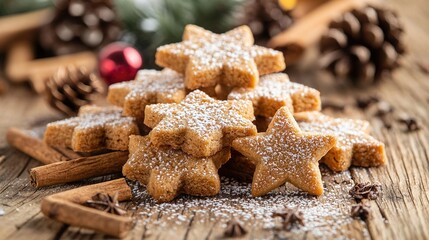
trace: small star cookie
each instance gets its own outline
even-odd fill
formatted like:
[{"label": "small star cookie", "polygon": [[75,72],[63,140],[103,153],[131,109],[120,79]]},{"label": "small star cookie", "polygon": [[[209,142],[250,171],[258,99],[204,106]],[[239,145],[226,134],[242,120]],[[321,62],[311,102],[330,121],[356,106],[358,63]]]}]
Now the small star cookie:
[{"label": "small star cookie", "polygon": [[322,135],[302,132],[287,107],[283,107],[278,110],[268,128],[266,133],[260,133],[256,136],[240,138],[233,141],[232,147],[249,159],[250,163],[256,164],[256,167],[252,183],[252,196],[261,196],[282,185],[286,182],[290,182],[296,187],[313,195],[321,195],[323,192],[323,186],[320,172],[318,162],[336,143],[335,137],[331,135]]},{"label": "small star cookie", "polygon": [[301,113],[298,113],[294,116],[302,130],[308,132],[317,132],[323,134],[327,134],[334,135],[337,139],[336,145],[323,157],[321,162],[325,163],[328,167],[334,171],[343,171],[348,169],[350,165],[366,167],[370,167],[383,165],[386,163],[385,148],[383,143],[377,140],[368,134],[370,130],[370,126],[367,121],[341,118],[333,118],[325,115],[319,112],[305,112]]},{"label": "small star cookie", "polygon": [[146,106],[144,123],[149,127],[153,128],[149,135],[152,143],[156,146],[169,145],[176,149],[180,148],[185,152],[194,156],[199,157],[211,156],[223,148],[230,145],[233,140],[238,137],[242,137],[256,134],[256,128],[251,121],[254,119],[252,103],[247,100],[234,100],[222,101],[211,98],[201,91],[195,90],[188,95],[183,101],[178,104],[155,104]]},{"label": "small star cookie", "polygon": [[80,108],[78,116],[54,122],[48,124],[44,136],[44,140],[49,146],[67,147],[79,152],[89,152],[104,149],[127,151],[128,147],[128,136],[135,134],[139,134],[139,130],[133,117],[123,117],[121,108],[115,107],[105,107],[91,106],[87,105]]},{"label": "small star cookie", "polygon": [[159,202],[167,202],[172,200],[181,193],[197,196],[212,196],[218,194],[220,190],[220,179],[218,173],[220,166],[229,160],[230,156],[229,148],[225,148],[214,155],[209,157],[198,158],[187,154],[180,150],[175,150],[169,147],[163,147],[159,148],[152,145],[148,136],[130,136],[129,153],[130,151],[129,159],[123,168],[123,174],[128,178],[132,180],[136,180],[147,186],[147,191],[153,198]]},{"label": "small star cookie", "polygon": [[216,34],[194,25],[187,25],[184,31],[183,42],[165,45],[158,48],[156,54],[156,63],[160,66],[167,67],[177,71],[185,75],[185,86],[192,90],[200,88],[213,87],[219,84],[221,85],[239,87],[255,87],[259,79],[260,75],[276,72],[284,70],[285,66],[284,58],[281,52],[259,46],[253,45],[254,41],[251,31],[247,26],[242,26],[220,35]]},{"label": "small star cookie", "polygon": [[144,110],[147,105],[158,103],[176,103],[181,101],[186,95],[183,76],[175,71],[168,69],[163,69],[162,71],[152,70],[140,70],[137,75],[134,81],[123,82],[110,85],[107,98],[110,103],[124,108],[123,113],[126,116],[131,116],[140,119],[144,119]]},{"label": "small star cookie", "polygon": [[261,77],[257,87],[255,89],[249,88],[236,88],[228,95],[228,99],[232,100],[235,99],[251,100],[253,103],[256,116],[272,117],[280,107],[286,106],[293,112],[315,111],[319,111],[321,108],[320,92],[315,89],[296,83],[290,81],[288,75],[283,73],[274,73],[276,74],[271,74]]}]

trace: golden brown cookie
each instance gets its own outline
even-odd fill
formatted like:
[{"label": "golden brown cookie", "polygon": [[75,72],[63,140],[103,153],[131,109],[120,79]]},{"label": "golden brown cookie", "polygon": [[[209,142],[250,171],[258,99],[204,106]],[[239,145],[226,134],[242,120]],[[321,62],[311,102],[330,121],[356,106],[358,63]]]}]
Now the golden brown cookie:
[{"label": "golden brown cookie", "polygon": [[336,145],[323,157],[321,162],[325,163],[329,168],[335,171],[343,171],[348,169],[350,165],[366,167],[370,167],[383,165],[387,162],[386,158],[384,144],[369,135],[370,130],[370,126],[367,121],[341,118],[334,118],[325,115],[319,112],[303,112],[294,115],[302,131],[334,135],[337,139]]},{"label": "golden brown cookie", "polygon": [[197,196],[212,196],[217,194],[220,190],[220,180],[217,172],[221,165],[225,163],[230,157],[230,153],[229,148],[224,148],[213,156],[201,158],[197,158],[187,154],[180,150],[175,150],[168,146],[159,148],[151,144],[148,136],[130,136],[129,153],[130,151],[129,159],[123,168],[123,173],[127,178],[138,181],[147,186],[147,191],[153,198],[159,202],[167,202],[172,200],[181,193]]},{"label": "golden brown cookie", "polygon": [[184,84],[184,80],[182,75],[170,69],[163,69],[162,71],[152,70],[140,70],[136,76],[136,80],[132,81],[117,83],[109,86],[109,89],[107,98],[110,103],[124,108],[123,113],[126,116],[130,116],[135,117],[140,120],[143,120],[144,116],[144,110],[146,105],[158,103],[176,103],[181,101],[186,96],[186,92]]},{"label": "golden brown cookie", "polygon": [[48,124],[44,136],[44,140],[48,145],[62,147],[67,147],[79,152],[90,152],[103,149],[118,150],[126,151],[128,148],[128,136],[135,134],[139,134],[139,130],[133,117],[123,117],[121,108],[112,107],[84,106],[80,108],[78,116],[54,122]]},{"label": "golden brown cookie", "polygon": [[152,143],[156,146],[169,145],[176,149],[180,148],[185,152],[197,157],[211,156],[225,147],[229,146],[234,139],[238,137],[248,136],[256,134],[256,128],[251,121],[254,119],[252,103],[246,100],[235,100],[225,101],[215,100],[199,90],[195,90],[188,95],[180,104],[153,104],[146,107],[144,123],[149,127],[153,128],[149,135]]},{"label": "golden brown cookie", "polygon": [[216,34],[194,25],[186,25],[182,42],[162,46],[157,49],[156,58],[156,63],[160,66],[167,67],[177,71],[185,75],[185,86],[191,90],[206,87],[214,87],[219,84],[228,86],[243,87],[255,87],[259,79],[260,75],[281,71],[285,68],[284,56],[281,52],[259,46],[253,45],[254,41],[251,31],[247,26],[242,26],[220,35]]},{"label": "golden brown cookie", "polygon": [[321,108],[320,92],[315,89],[296,83],[290,81],[288,75],[284,73],[274,73],[276,74],[271,74],[261,77],[259,82],[256,88],[236,88],[228,95],[228,99],[233,100],[241,99],[244,100],[251,100],[253,103],[256,116],[272,117],[280,107],[286,106],[293,112],[315,111],[319,111]]},{"label": "golden brown cookie", "polygon": [[323,186],[318,162],[336,143],[335,137],[331,135],[323,135],[312,133],[306,133],[302,132],[287,107],[283,107],[278,110],[268,128],[266,133],[260,133],[256,136],[240,138],[233,141],[232,146],[251,161],[256,164],[256,169],[253,177],[252,186],[252,196],[261,196],[280,186],[286,182],[290,182],[296,187],[313,195],[321,195],[323,192]]}]

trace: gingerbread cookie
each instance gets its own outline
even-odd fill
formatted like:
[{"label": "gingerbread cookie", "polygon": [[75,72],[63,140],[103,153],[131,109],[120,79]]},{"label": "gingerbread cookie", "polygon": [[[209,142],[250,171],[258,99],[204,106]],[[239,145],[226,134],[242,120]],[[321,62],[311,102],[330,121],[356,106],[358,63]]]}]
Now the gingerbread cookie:
[{"label": "gingerbread cookie", "polygon": [[250,162],[256,164],[256,169],[253,177],[252,186],[252,196],[261,196],[280,186],[286,182],[290,182],[296,187],[313,195],[321,195],[323,192],[323,186],[318,162],[336,143],[335,137],[331,135],[321,135],[313,133],[306,133],[302,132],[287,107],[282,107],[277,112],[268,128],[266,133],[260,133],[256,136],[235,139],[232,144],[233,148],[248,158]]},{"label": "gingerbread cookie", "polygon": [[143,120],[145,107],[150,104],[161,103],[176,103],[181,101],[186,95],[186,91],[184,85],[184,80],[182,75],[170,69],[165,69],[161,71],[153,70],[140,70],[136,76],[136,80],[132,81],[117,83],[110,86],[109,89],[107,98],[110,103],[124,108],[123,113],[126,116],[131,116]]},{"label": "gingerbread cookie", "polygon": [[232,140],[238,137],[248,136],[257,134],[256,128],[251,121],[254,119],[252,103],[246,100],[233,100],[225,101],[215,100],[199,90],[195,90],[188,95],[183,101],[178,104],[155,104],[146,106],[144,123],[149,127],[153,128],[149,135],[152,143],[156,146],[169,145],[176,149],[180,148],[187,153],[199,157],[210,156],[221,150],[223,147],[230,146]]},{"label": "gingerbread cookie", "polygon": [[296,83],[290,81],[288,75],[283,73],[274,73],[276,74],[271,74],[261,77],[259,82],[256,88],[236,88],[228,95],[228,99],[233,100],[239,99],[246,100],[251,100],[253,103],[256,116],[271,117],[275,114],[278,109],[286,105],[293,112],[315,111],[319,111],[321,108],[320,92],[315,89]]},{"label": "gingerbread cookie", "polygon": [[139,130],[135,122],[134,118],[128,117],[123,117],[121,108],[112,107],[84,106],[80,108],[78,116],[54,122],[48,124],[44,136],[44,140],[48,145],[62,147],[67,147],[79,152],[90,152],[103,149],[118,150],[126,151],[128,148],[128,136],[135,134],[139,134]]},{"label": "gingerbread cookie", "polygon": [[228,86],[243,87],[255,87],[259,79],[260,75],[281,71],[285,68],[284,56],[281,52],[259,46],[253,45],[254,41],[251,31],[247,26],[242,26],[220,35],[216,34],[194,25],[186,25],[182,42],[162,46],[157,49],[156,58],[156,63],[160,66],[167,67],[177,71],[185,75],[185,86],[191,90],[206,87],[214,87],[219,84]]},{"label": "gingerbread cookie", "polygon": [[180,150],[175,150],[168,146],[159,148],[151,144],[148,136],[130,136],[129,153],[130,151],[129,159],[123,168],[123,173],[127,178],[138,181],[147,186],[147,191],[153,198],[159,202],[167,202],[172,200],[181,193],[198,196],[212,196],[217,194],[220,190],[220,180],[217,172],[221,165],[225,163],[230,157],[230,153],[229,148],[225,148],[214,155],[209,157],[197,158],[187,154]]},{"label": "gingerbread cookie", "polygon": [[295,114],[295,118],[303,131],[334,135],[337,139],[336,145],[322,158],[322,162],[326,164],[331,169],[335,171],[343,171],[348,169],[350,165],[366,167],[380,166],[386,163],[385,149],[383,143],[368,135],[371,127],[367,121],[342,118],[333,118],[325,115],[319,112],[304,112]]}]

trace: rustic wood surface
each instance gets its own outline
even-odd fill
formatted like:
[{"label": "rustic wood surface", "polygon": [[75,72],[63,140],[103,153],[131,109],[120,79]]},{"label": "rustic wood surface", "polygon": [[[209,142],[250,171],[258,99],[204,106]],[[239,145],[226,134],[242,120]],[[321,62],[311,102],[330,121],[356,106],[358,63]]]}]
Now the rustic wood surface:
[{"label": "rustic wood surface", "polygon": [[[383,188],[383,197],[369,203],[373,211],[370,219],[366,221],[354,220],[346,221],[328,238],[365,239],[429,239],[429,73],[424,71],[419,67],[419,63],[429,65],[429,6],[426,0],[407,1],[395,0],[390,2],[401,14],[407,34],[408,55],[403,60],[403,67],[398,70],[381,85],[359,90],[334,85],[331,79],[316,69],[314,63],[306,61],[293,69],[288,70],[292,80],[303,82],[319,89],[324,99],[344,102],[347,106],[345,111],[326,110],[329,114],[370,120],[373,127],[373,135],[385,143],[389,163],[385,167],[365,169],[361,168],[354,168],[342,174],[334,174],[328,171],[324,171],[325,188],[329,194],[337,199],[339,212],[346,218],[354,201],[348,196],[348,190],[354,182],[380,182]],[[42,197],[71,188],[112,179],[119,176],[100,177],[72,184],[36,189],[31,185],[28,170],[41,164],[8,146],[4,136],[9,126],[31,128],[62,117],[47,106],[42,98],[25,86],[16,86],[12,85],[6,94],[0,95],[0,108],[1,112],[0,125],[0,239],[98,239],[107,237],[88,230],[67,226],[44,217],[40,211],[40,202]],[[137,214],[136,226],[128,238],[133,239],[147,238],[152,239],[211,239],[221,237],[224,227],[217,218],[212,216],[209,209],[202,207],[184,207],[178,210],[185,218],[178,222],[152,205],[146,196],[137,200],[147,203],[140,206],[152,206],[145,209],[134,208],[146,214]],[[416,118],[424,128],[418,132],[406,133],[403,126],[395,122],[390,130],[384,128],[382,122],[369,111],[361,111],[351,105],[357,96],[376,95],[394,106],[396,115],[403,113]],[[313,230],[295,230],[290,233],[280,233],[274,230],[258,227],[258,220],[252,219],[243,222],[249,233],[245,237],[254,239],[288,237],[296,239],[324,239],[323,235],[315,235]],[[240,196],[230,196],[221,195],[216,199],[229,198],[233,201],[240,201]],[[316,201],[331,201],[329,197],[322,197]],[[307,60],[311,59],[311,53]]]}]

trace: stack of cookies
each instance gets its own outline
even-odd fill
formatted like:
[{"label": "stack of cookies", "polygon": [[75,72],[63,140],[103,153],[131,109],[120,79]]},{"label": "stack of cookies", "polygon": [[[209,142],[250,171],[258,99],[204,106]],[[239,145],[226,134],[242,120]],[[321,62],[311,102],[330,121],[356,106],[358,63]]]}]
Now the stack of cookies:
[{"label": "stack of cookies", "polygon": [[129,159],[123,168],[123,174],[128,178],[146,185],[148,193],[159,202],[171,201],[181,193],[198,196],[215,196],[220,190],[219,168],[228,162],[223,168],[238,171],[249,171],[253,173],[252,196],[262,196],[287,182],[310,194],[323,195],[323,187],[318,162],[322,162],[335,171],[344,171],[352,165],[366,167],[383,165],[386,161],[383,144],[369,135],[369,125],[367,121],[331,118],[319,112],[321,108],[320,93],[316,90],[290,81],[287,75],[283,73],[285,62],[281,52],[254,45],[253,37],[249,28],[243,26],[222,34],[215,34],[194,25],[188,25],[185,29],[182,42],[163,46],[157,49],[156,62],[163,70],[141,70],[133,81],[118,83],[110,86],[107,100],[116,107],[83,107],[77,117],[48,124],[44,141],[53,146],[69,147],[75,151],[89,152],[103,149],[129,151]]}]

